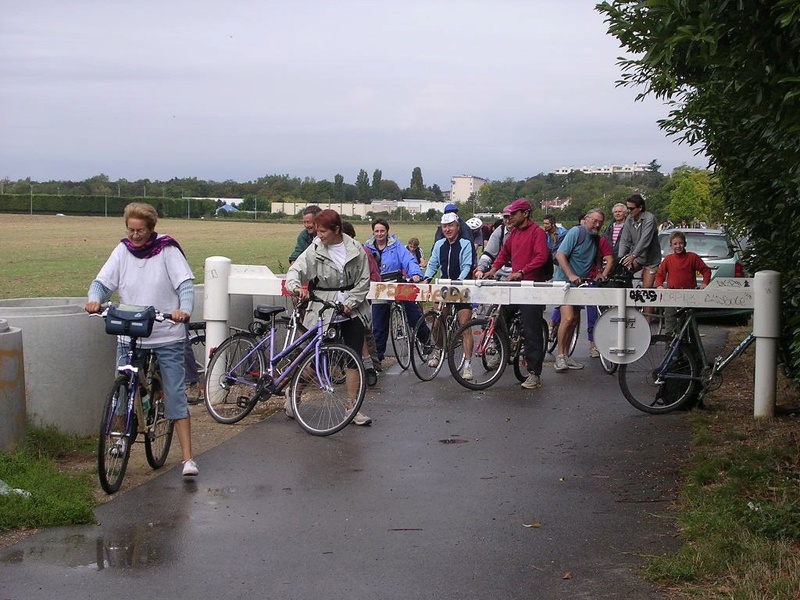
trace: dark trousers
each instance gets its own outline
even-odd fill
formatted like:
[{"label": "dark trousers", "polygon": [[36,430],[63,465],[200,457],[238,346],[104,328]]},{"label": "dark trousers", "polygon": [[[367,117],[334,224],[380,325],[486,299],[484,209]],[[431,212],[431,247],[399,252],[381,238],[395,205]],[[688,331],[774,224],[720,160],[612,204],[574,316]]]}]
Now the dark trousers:
[{"label": "dark trousers", "polygon": [[[386,350],[389,333],[389,324],[391,303],[383,303],[373,302],[372,306],[373,324],[373,329],[379,361],[384,359]],[[409,326],[412,330],[422,315],[421,309],[416,302],[405,301],[401,303],[405,306]]]},{"label": "dark trousers", "polygon": [[519,305],[522,324],[525,355],[528,371],[538,376],[541,375],[544,357],[543,346],[544,342],[543,338],[542,323],[544,306],[540,305]]}]

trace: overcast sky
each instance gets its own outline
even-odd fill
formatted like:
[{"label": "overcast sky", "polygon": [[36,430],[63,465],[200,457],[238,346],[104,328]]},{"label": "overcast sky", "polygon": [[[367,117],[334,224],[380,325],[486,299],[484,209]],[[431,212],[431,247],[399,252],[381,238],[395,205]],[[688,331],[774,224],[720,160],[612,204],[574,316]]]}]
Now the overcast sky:
[{"label": "overcast sky", "polygon": [[425,184],[449,189],[451,175],[471,174],[490,179],[521,178],[565,166],[647,163],[656,158],[666,173],[683,163],[703,167],[707,164],[688,147],[668,139],[655,123],[668,112],[659,101],[633,102],[637,91],[616,87],[621,50],[589,0],[68,0],[5,0],[0,25],[0,124],[4,143],[0,145],[0,177],[79,181],[103,172],[111,178],[167,180],[173,177],[245,181],[273,173],[332,180],[338,172],[352,184],[361,168],[408,187],[413,167],[421,167]]}]

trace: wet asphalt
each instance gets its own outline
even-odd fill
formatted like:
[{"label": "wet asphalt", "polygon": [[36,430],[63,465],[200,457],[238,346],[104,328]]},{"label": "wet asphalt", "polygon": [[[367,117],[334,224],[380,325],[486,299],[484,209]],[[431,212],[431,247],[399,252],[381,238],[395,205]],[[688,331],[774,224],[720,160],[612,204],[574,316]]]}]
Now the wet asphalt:
[{"label": "wet asphalt", "polygon": [[[200,477],[184,482],[177,467],[95,509],[98,524],[48,529],[0,551],[0,600],[108,598],[117,595],[164,598],[488,599],[663,598],[640,574],[644,557],[664,553],[678,546],[670,504],[675,496],[677,475],[689,442],[688,424],[681,413],[654,417],[638,412],[623,399],[616,378],[604,374],[583,340],[574,354],[587,368],[558,375],[546,361],[540,391],[521,390],[510,368],[496,385],[482,393],[464,389],[443,372],[434,382],[419,382],[411,370],[389,369],[369,392],[363,409],[375,420],[371,427],[352,427],[323,439],[308,435],[280,413],[199,456]],[[709,331],[706,341],[721,341],[724,330]]]}]

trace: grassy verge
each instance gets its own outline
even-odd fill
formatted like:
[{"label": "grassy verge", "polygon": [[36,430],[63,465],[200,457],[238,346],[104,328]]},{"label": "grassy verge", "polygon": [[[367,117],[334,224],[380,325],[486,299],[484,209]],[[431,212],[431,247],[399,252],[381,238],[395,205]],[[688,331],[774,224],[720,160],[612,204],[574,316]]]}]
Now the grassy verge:
[{"label": "grassy verge", "polygon": [[82,457],[94,451],[95,442],[90,439],[77,439],[60,433],[53,429],[40,429],[32,427],[29,431],[25,449],[13,454],[0,453],[0,478],[12,488],[18,488],[31,493],[30,497],[13,494],[0,497],[0,532],[12,529],[28,529],[60,525],[91,523],[94,519],[93,508],[95,503],[93,493],[94,481],[90,472],[71,472],[68,465],[76,457]]},{"label": "grassy verge", "polygon": [[[684,544],[677,554],[653,559],[647,566],[648,577],[670,589],[676,597],[789,600],[800,598],[800,421],[797,416],[786,415],[759,421],[753,418],[752,352],[748,352],[726,375],[726,385],[706,399],[707,409],[693,411],[690,417],[696,448],[689,462],[677,507],[679,528]],[[786,381],[779,386],[779,402],[797,407],[796,392]]]}]

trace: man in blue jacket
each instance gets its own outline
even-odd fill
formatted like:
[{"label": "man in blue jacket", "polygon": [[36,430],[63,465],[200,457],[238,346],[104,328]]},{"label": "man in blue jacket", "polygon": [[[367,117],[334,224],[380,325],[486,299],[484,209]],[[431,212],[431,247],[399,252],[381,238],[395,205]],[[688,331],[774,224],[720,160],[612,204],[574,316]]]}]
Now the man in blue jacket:
[{"label": "man in blue jacket", "polygon": [[[455,214],[459,225],[459,237],[469,241],[472,245],[474,237],[472,231],[465,221],[458,216],[458,206],[453,203],[448,203],[445,207],[444,214]],[[473,244],[471,258],[473,271],[477,265],[477,253],[476,248]],[[434,244],[444,237],[441,223],[435,234],[434,240]]]},{"label": "man in blue jacket", "polygon": [[[441,224],[444,237],[435,243],[425,273],[425,279],[430,280],[441,270],[441,278],[460,280],[468,279],[473,270],[472,259],[475,251],[471,238],[464,238],[459,235],[459,217],[453,212],[443,214]],[[466,331],[462,339],[465,361],[461,374],[464,381],[473,379],[471,362],[473,349],[473,339],[470,331]],[[464,324],[472,318],[472,305],[468,303],[448,303],[445,310],[457,310],[459,324]],[[428,365],[435,366],[439,360],[439,356],[432,356]]]}]

